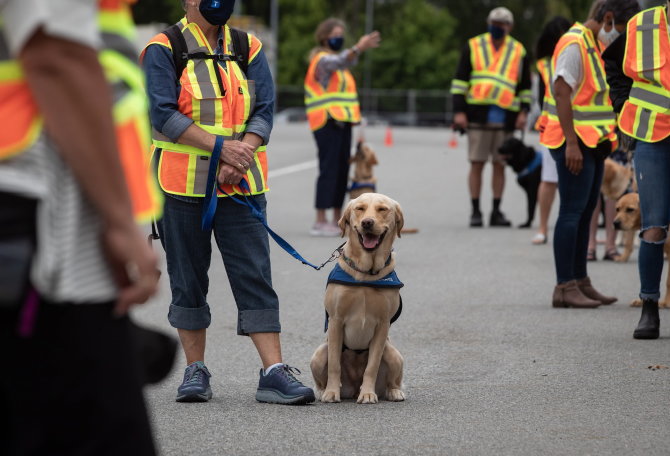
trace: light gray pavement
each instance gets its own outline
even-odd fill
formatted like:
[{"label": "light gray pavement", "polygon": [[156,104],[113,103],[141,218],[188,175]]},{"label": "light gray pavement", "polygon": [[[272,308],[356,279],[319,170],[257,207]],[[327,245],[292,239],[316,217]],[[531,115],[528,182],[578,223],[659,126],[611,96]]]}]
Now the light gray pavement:
[{"label": "light gray pavement", "polygon": [[[670,369],[651,371],[648,365],[670,365],[670,310],[662,311],[661,340],[640,342],[631,338],[640,313],[628,305],[638,290],[636,252],[626,265],[599,261],[588,266],[596,287],[619,297],[619,303],[594,310],[552,309],[549,301],[555,280],[551,245],[531,246],[533,231],[516,229],[468,229],[469,203],[466,184],[465,138],[461,138],[457,149],[447,148],[449,133],[443,129],[393,128],[393,147],[384,147],[384,127],[368,127],[366,136],[378,153],[378,190],[400,201],[408,227],[419,228],[419,234],[407,234],[396,241],[397,271],[403,283],[404,313],[391,330],[391,337],[405,358],[406,402],[360,405],[350,402],[294,407],[260,404],[254,400],[260,363],[249,338],[235,336],[235,307],[220,256],[215,254],[209,276],[213,323],[208,331],[207,364],[212,373],[213,400],[206,404],[176,404],[173,397],[183,374],[183,355],[166,381],[146,391],[156,437],[163,455],[407,455],[551,454],[670,455]],[[312,238],[307,235],[313,219],[315,145],[306,124],[276,125],[269,151],[270,166],[274,171],[298,164],[304,170],[270,176],[269,224],[312,262],[323,262],[340,242],[339,238]],[[317,272],[299,263],[272,243],[273,281],[281,301],[282,337],[285,360],[303,371],[302,380],[312,386],[308,359],[323,340],[323,299],[327,270]],[[174,332],[166,322],[170,286],[164,274],[158,298],[135,313],[141,322]],[[525,198],[510,169],[502,208],[513,222],[525,220]],[[490,209],[490,171],[487,166],[482,204],[486,217]]]}]

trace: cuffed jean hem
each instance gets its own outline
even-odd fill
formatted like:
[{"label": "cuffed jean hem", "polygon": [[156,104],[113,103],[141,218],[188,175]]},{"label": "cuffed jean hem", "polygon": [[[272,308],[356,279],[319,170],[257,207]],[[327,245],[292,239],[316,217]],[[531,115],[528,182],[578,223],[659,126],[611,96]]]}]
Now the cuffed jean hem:
[{"label": "cuffed jean hem", "polygon": [[201,307],[182,307],[171,304],[169,309],[168,320],[172,327],[179,329],[190,330],[197,330],[209,328],[211,321],[211,314],[209,304]]},{"label": "cuffed jean hem", "polygon": [[658,301],[660,298],[660,292],[656,293],[643,293],[641,292],[639,296],[641,300],[649,300]]},{"label": "cuffed jean hem", "polygon": [[263,310],[243,310],[238,312],[238,320],[237,335],[248,335],[252,333],[277,333],[281,332],[281,326],[279,320],[279,311],[274,309],[267,309]]}]

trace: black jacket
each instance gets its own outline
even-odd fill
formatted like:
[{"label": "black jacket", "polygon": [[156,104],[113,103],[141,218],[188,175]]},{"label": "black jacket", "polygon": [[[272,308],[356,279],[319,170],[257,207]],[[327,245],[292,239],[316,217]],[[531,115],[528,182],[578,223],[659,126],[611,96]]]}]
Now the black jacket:
[{"label": "black jacket", "polygon": [[633,80],[624,74],[623,67],[627,38],[627,34],[623,33],[613,42],[606,48],[602,55],[604,61],[607,80],[610,87],[610,98],[612,102],[614,111],[618,113],[622,110],[624,103],[628,98],[633,82]]}]

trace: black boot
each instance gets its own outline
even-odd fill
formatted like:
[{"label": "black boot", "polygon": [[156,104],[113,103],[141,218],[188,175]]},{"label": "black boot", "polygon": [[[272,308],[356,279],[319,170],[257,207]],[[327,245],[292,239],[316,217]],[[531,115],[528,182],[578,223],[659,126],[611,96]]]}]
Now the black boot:
[{"label": "black boot", "polygon": [[657,339],[659,336],[659,331],[660,323],[658,303],[656,300],[644,299],[642,306],[642,313],[637,327],[634,331],[633,337],[636,339]]},{"label": "black boot", "polygon": [[493,227],[497,226],[500,227],[507,227],[511,226],[511,223],[505,216],[502,212],[498,210],[494,210],[490,216],[490,221],[489,225]]}]

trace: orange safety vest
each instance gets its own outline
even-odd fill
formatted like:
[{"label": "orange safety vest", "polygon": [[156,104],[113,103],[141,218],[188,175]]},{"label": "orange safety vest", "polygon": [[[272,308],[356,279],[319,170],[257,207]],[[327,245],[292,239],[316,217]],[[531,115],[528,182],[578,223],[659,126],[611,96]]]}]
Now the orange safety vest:
[{"label": "orange safety vest", "polygon": [[[127,0],[100,0],[98,19],[105,46],[99,53],[100,62],[114,93],[115,102],[113,109],[120,159],[128,187],[136,220],[140,222],[149,221],[152,215],[159,216],[162,212],[162,198],[151,177],[146,144],[148,144],[149,130],[142,74],[136,63],[134,46],[125,35],[134,28]],[[5,126],[0,141],[0,160],[22,152],[32,145],[42,132],[42,119],[31,92],[23,77],[20,66],[16,60],[10,60],[7,48],[0,43],[0,113],[0,120]]]},{"label": "orange safety vest", "polygon": [[133,206],[134,215],[138,222],[148,222],[154,217],[159,219],[162,214],[163,200],[152,174],[150,163],[150,123],[148,117],[148,102],[146,97],[143,72],[137,64],[137,54],[133,43],[135,38],[135,29],[129,4],[135,0],[99,0],[99,8],[98,21],[104,46],[99,53],[99,58],[108,81],[112,89],[114,102],[113,111],[118,149]]},{"label": "orange safety vest", "polygon": [[[616,147],[615,117],[609,96],[609,87],[606,81],[603,61],[591,31],[577,21],[561,38],[557,44],[552,59],[552,73],[555,74],[557,58],[566,47],[574,43],[578,43],[581,54],[584,78],[572,100],[573,123],[576,134],[588,147],[594,148],[600,143],[607,140],[612,141],[612,147]],[[540,130],[540,143],[549,148],[559,148],[566,140],[559,120],[552,88],[544,102],[544,108],[547,112],[544,128]]]},{"label": "orange safety vest", "polygon": [[640,12],[629,21],[627,27],[627,42],[624,60],[624,73],[633,80],[632,88],[618,119],[619,128],[628,135],[646,142],[658,142],[670,136],[670,40],[668,33],[667,13],[664,7],[657,7]]},{"label": "orange safety vest", "polygon": [[0,134],[0,161],[7,158],[18,154],[29,147],[35,142],[42,130],[42,119],[32,94],[24,78],[18,61],[10,57],[9,49],[0,28],[0,122],[2,126]]},{"label": "orange safety vest", "polygon": [[493,45],[493,41],[490,33],[485,33],[469,40],[469,45],[472,71],[468,82],[469,86],[466,99],[468,104],[487,105],[495,105],[501,108],[512,111],[519,111],[521,102],[528,103],[532,100],[530,90],[524,90],[517,95],[517,86],[522,76],[522,66],[526,51],[522,44],[507,34],[502,44],[497,50]]},{"label": "orange safety vest", "polygon": [[[255,107],[255,86],[253,80],[248,80],[236,61],[216,62],[212,59],[191,59],[179,77],[181,88],[178,100],[179,111],[194,121],[197,126],[212,134],[222,136],[226,139],[240,140],[244,135],[249,117]],[[154,128],[152,131],[154,150],[161,149],[158,167],[158,177],[161,188],[169,194],[197,197],[205,197],[211,151],[173,142]],[[252,194],[268,192],[266,146],[257,148],[253,162],[246,175]],[[177,25],[184,37],[189,54],[201,53],[214,54],[203,32],[196,23],[190,23],[183,17]],[[249,63],[257,56],[261,49],[261,42],[249,33]],[[172,50],[168,37],[163,33],[159,33],[145,47],[156,44]],[[226,24],[223,28],[225,48],[229,51],[233,49],[230,29]],[[238,186],[226,184],[221,188],[228,193],[242,194],[243,190]],[[222,94],[217,80],[216,71],[220,74],[224,90]],[[226,196],[218,192],[219,197]]]},{"label": "orange safety vest", "polygon": [[342,122],[359,123],[361,117],[355,81],[349,69],[337,70],[331,74],[327,87],[324,88],[316,78],[316,70],[319,60],[328,53],[323,51],[317,53],[311,60],[304,82],[306,114],[312,131],[322,128],[326,123],[329,117]]},{"label": "orange safety vest", "polygon": [[542,107],[542,111],[536,122],[534,128],[540,132],[544,124],[546,124],[548,113],[546,101],[551,95],[551,86],[553,78],[553,74],[551,62],[551,57],[546,57],[536,61],[536,67],[544,85],[544,93]]}]

